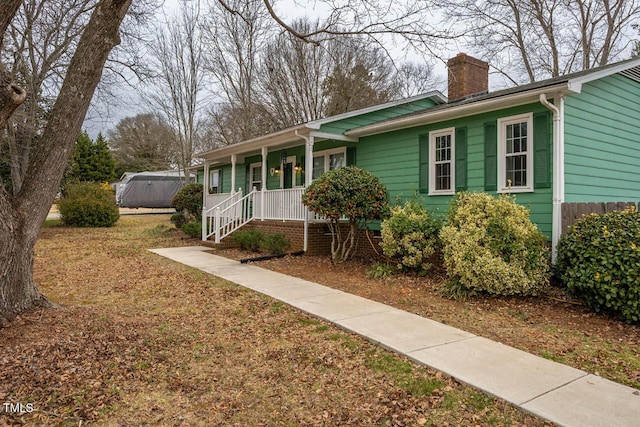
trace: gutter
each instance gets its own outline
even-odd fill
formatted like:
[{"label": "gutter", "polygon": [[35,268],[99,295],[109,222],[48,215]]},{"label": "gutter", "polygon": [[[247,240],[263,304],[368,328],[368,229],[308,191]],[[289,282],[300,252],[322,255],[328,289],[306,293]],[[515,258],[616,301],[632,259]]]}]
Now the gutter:
[{"label": "gutter", "polygon": [[559,93],[554,98],[559,105],[551,104],[547,99],[546,95],[543,93],[539,95],[540,103],[553,112],[553,184],[552,207],[552,263],[555,264],[557,257],[557,246],[561,232],[562,221],[561,208],[564,201],[564,95]]}]

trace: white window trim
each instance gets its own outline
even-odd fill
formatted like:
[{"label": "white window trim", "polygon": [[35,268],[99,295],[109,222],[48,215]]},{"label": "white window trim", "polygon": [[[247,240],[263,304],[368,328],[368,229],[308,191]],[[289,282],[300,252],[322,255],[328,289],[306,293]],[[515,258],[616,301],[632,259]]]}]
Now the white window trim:
[{"label": "white window trim", "polygon": [[[347,147],[340,147],[338,148],[330,149],[314,152],[313,153],[313,158],[322,156],[324,156],[324,172],[322,173],[329,171],[330,161],[330,155],[342,153],[344,154],[345,166],[346,166],[347,157],[346,150]],[[313,159],[311,163],[313,166]]]},{"label": "white window trim", "polygon": [[[452,127],[429,132],[429,190],[428,195],[432,196],[439,195],[451,195],[455,194],[455,128]],[[451,188],[446,190],[436,190],[436,137],[450,134],[451,140],[451,157],[450,162],[451,166],[450,170],[451,174]]]},{"label": "white window trim", "polygon": [[[497,173],[498,181],[498,193],[522,193],[534,191],[534,185],[533,181],[534,177],[533,164],[534,149],[533,144],[533,112],[525,114],[498,119],[497,124],[497,130],[498,148],[497,152],[498,158],[498,169]],[[518,123],[527,121],[527,149],[526,153],[527,159],[526,165],[527,169],[526,174],[527,186],[508,186],[506,183],[506,126],[510,124]]]},{"label": "white window trim", "polygon": [[262,163],[260,162],[254,162],[256,163],[251,163],[249,166],[249,183],[250,187],[251,188],[247,189],[246,194],[247,194],[252,191],[254,186],[254,182],[260,182],[261,186],[261,188],[265,188],[262,182],[262,173],[260,176],[261,179],[258,181],[253,181],[253,173],[254,169],[262,167]]},{"label": "white window trim", "polygon": [[[209,187],[207,191],[208,194],[221,194],[222,193],[222,189],[220,185],[220,181],[222,174],[222,169],[220,168],[217,168],[213,169],[209,169],[208,186]],[[211,191],[214,187],[213,186],[213,176],[216,171],[218,174],[218,184],[216,187],[217,188],[217,192],[216,193],[212,193]]]}]

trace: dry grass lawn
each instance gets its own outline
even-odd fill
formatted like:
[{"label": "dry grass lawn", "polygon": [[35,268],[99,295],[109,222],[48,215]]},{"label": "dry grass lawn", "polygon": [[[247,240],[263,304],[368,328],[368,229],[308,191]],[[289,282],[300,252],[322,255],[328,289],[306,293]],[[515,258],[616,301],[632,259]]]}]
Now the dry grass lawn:
[{"label": "dry grass lawn", "polygon": [[18,414],[0,413],[0,426],[8,425],[205,426],[389,425],[468,426],[540,426],[546,423],[433,371],[411,363],[364,340],[269,298],[147,252],[149,248],[194,244],[169,228],[168,215],[123,216],[115,227],[107,229],[74,229],[51,224],[43,229],[36,251],[35,277],[42,291],[52,300],[66,307],[62,310],[39,310],[25,314],[0,332],[0,403],[32,404],[34,411]]}]

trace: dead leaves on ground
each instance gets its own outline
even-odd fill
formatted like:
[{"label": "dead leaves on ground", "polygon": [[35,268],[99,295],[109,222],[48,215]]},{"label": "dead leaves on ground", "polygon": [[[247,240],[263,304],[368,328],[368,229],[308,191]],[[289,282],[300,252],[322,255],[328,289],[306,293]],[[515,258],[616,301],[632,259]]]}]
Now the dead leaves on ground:
[{"label": "dead leaves on ground", "polygon": [[541,421],[430,370],[413,365],[361,339],[290,308],[281,303],[146,252],[146,248],[189,244],[162,226],[169,218],[154,216],[146,219],[122,217],[117,228],[102,230],[57,228],[44,230],[37,249],[36,278],[43,292],[67,308],[63,310],[41,310],[28,313],[0,331],[0,402],[33,403],[35,411],[21,414],[0,413],[0,425],[83,425],[87,423],[114,426],[173,425],[205,426],[216,425],[297,425],[320,426],[347,425],[544,425]]}]

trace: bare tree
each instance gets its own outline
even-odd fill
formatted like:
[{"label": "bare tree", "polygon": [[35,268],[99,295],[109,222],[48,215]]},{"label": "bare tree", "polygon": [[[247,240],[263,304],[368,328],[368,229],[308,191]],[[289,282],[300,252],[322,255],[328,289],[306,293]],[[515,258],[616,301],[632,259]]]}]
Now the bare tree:
[{"label": "bare tree", "polygon": [[[119,28],[132,0],[99,0],[84,27],[63,79],[62,84],[38,139],[33,145],[28,166],[25,170],[20,188],[14,187],[11,194],[4,185],[0,185],[0,321],[4,322],[35,305],[45,305],[50,304],[37,288],[33,278],[34,247],[44,220],[55,195],[95,89],[100,80],[102,70],[112,48],[120,42]],[[18,96],[24,91],[11,74],[7,73],[3,66],[0,93],[19,95],[3,96],[0,101],[0,129],[7,125],[6,117],[26,98]],[[12,1],[2,3],[0,16],[5,17],[5,13],[13,19],[18,12]],[[0,28],[5,38],[7,28]]]},{"label": "bare tree", "polygon": [[[331,71],[331,57],[327,46],[308,43],[285,31],[273,38],[265,48],[261,63],[259,76],[260,82],[261,101],[277,129],[321,118],[324,112],[326,101],[323,91],[323,83]],[[298,32],[309,33],[320,27],[320,22],[311,22],[307,17],[296,20],[292,25]]]},{"label": "bare tree", "polygon": [[[214,3],[203,21],[203,33],[207,49],[207,68],[219,86],[222,102],[214,107],[211,116],[212,123],[218,123],[220,130],[217,134],[220,144],[227,144],[244,140],[269,130],[261,120],[260,108],[257,95],[258,69],[261,55],[269,36],[273,34],[270,29],[272,22],[263,6],[262,0],[229,0],[224,6],[220,3]],[[229,13],[228,8],[232,8],[237,13]]]},{"label": "bare tree", "polygon": [[118,176],[127,171],[133,172],[167,170],[172,166],[174,158],[173,129],[157,114],[146,113],[122,119],[108,135],[109,145],[116,163],[116,171]]},{"label": "bare tree", "polygon": [[71,55],[89,18],[88,12],[93,8],[95,0],[76,0],[72,1],[52,0],[48,2],[40,2],[33,0],[26,0],[22,4],[18,14],[9,27],[4,38],[5,44],[4,51],[5,61],[15,80],[19,82],[27,94],[25,101],[12,117],[7,127],[7,132],[0,138],[0,143],[8,148],[11,182],[14,192],[19,192],[30,161],[30,155],[35,141],[39,138],[46,123],[46,116],[60,87],[64,73],[71,59]]},{"label": "bare tree", "polygon": [[327,99],[324,116],[335,115],[389,101],[398,97],[398,89],[395,78],[395,66],[382,49],[375,45],[368,45],[364,39],[353,37],[347,38],[334,39],[331,46],[332,66],[331,72],[323,82],[323,94]]},{"label": "bare tree", "polygon": [[439,0],[440,4],[450,19],[465,27],[469,32],[469,43],[475,52],[513,82],[534,81],[607,64],[611,61],[619,58],[629,48],[631,41],[628,33],[632,20],[640,16],[640,1],[636,0],[480,0],[465,2],[450,0]]},{"label": "bare tree", "polygon": [[[370,42],[380,45],[384,44],[380,37],[392,34],[399,36],[406,42],[421,51],[430,51],[440,41],[448,40],[453,36],[453,32],[448,28],[434,28],[429,22],[428,18],[433,16],[432,4],[428,1],[410,2],[392,0],[388,1],[370,0],[315,0],[314,5],[321,9],[328,9],[328,15],[323,21],[322,25],[309,31],[297,28],[292,23],[287,23],[274,7],[274,1],[268,0],[262,0],[262,6],[270,16],[283,30],[304,41],[318,45],[337,36],[344,36],[355,35],[367,37]],[[219,4],[229,13],[245,18],[243,11],[236,2],[228,0],[218,0]]]},{"label": "bare tree", "polygon": [[156,75],[150,82],[150,86],[145,96],[153,108],[157,108],[174,130],[174,137],[176,160],[180,168],[184,171],[190,167],[199,144],[198,138],[199,112],[204,106],[203,94],[205,86],[203,48],[200,36],[198,21],[200,12],[198,4],[182,3],[178,15],[163,28],[158,29],[157,41],[151,48]]},{"label": "bare tree", "polygon": [[428,63],[420,63],[408,61],[403,63],[398,66],[394,79],[398,85],[397,89],[399,96],[405,98],[424,93],[429,91],[436,90],[443,86],[446,87],[446,81],[434,74],[434,67]]}]

